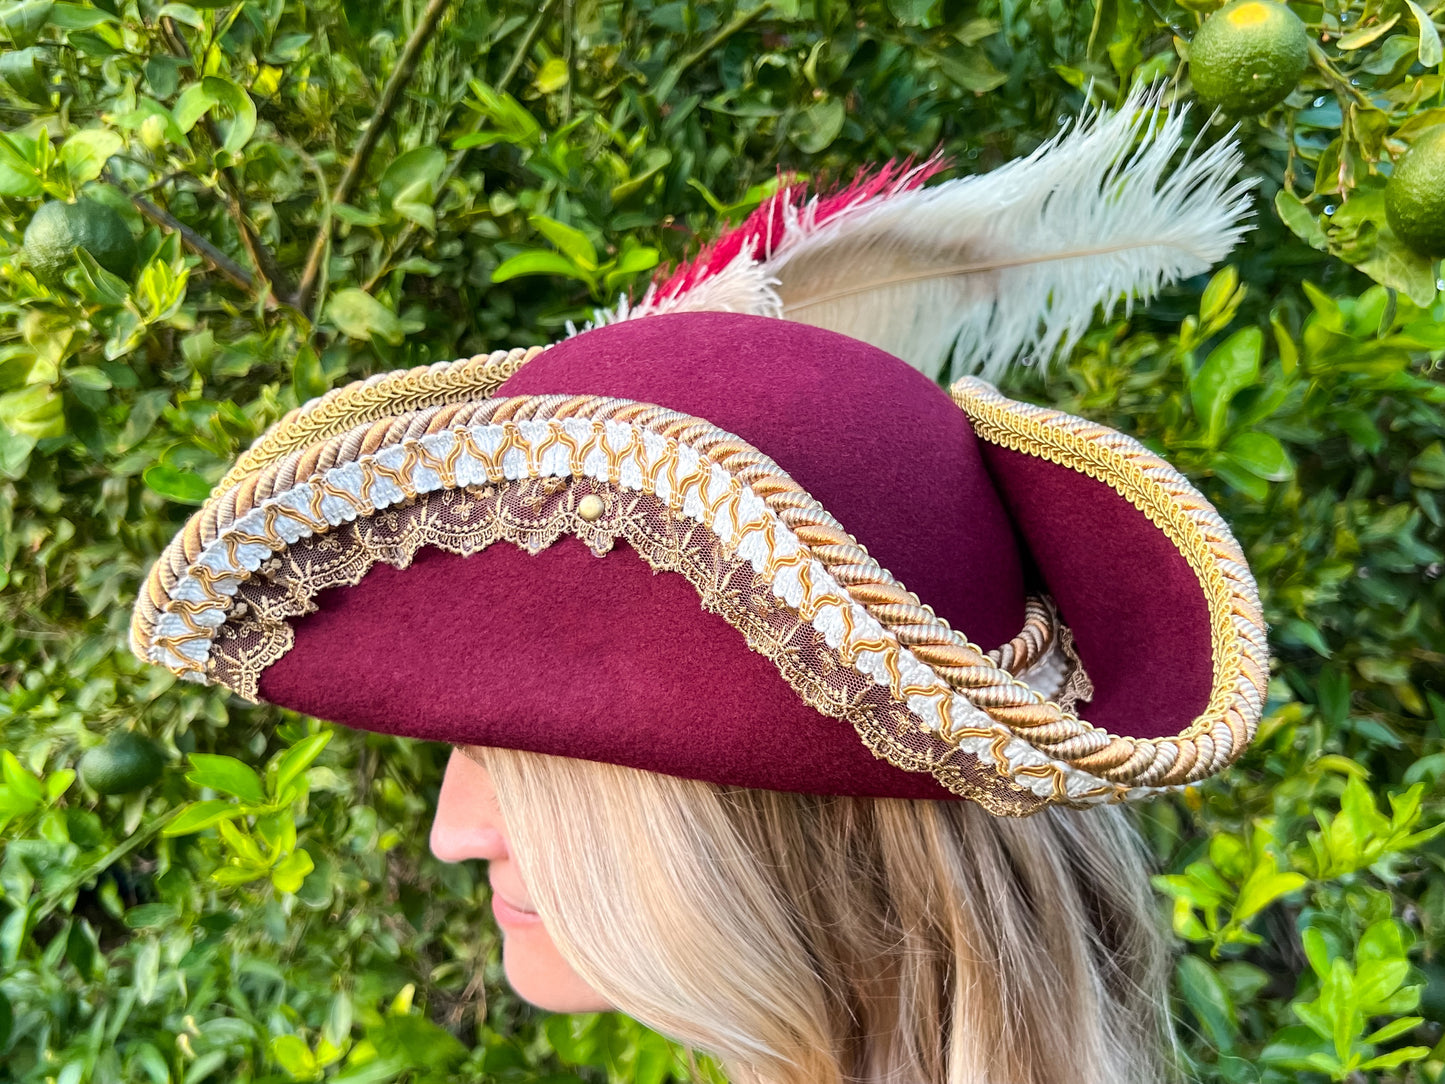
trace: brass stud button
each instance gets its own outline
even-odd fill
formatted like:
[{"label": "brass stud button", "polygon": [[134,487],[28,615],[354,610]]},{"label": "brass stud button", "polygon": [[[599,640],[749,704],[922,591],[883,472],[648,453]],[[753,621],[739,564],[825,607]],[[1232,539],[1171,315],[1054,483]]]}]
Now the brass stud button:
[{"label": "brass stud button", "polygon": [[577,511],[580,518],[587,522],[594,522],[601,517],[605,509],[604,503],[601,497],[593,493],[583,496],[577,505]]}]

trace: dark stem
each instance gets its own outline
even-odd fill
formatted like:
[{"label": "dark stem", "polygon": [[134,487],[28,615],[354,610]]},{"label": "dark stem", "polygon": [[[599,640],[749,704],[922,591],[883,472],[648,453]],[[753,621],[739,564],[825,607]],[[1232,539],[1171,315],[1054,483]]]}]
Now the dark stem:
[{"label": "dark stem", "polygon": [[251,275],[204,238],[159,207],[139,195],[133,194],[128,197],[143,216],[164,228],[178,233],[185,245],[201,255],[228,281],[249,293],[254,291],[255,283]]},{"label": "dark stem", "polygon": [[514,52],[495,89],[502,91],[508,86],[524,62],[547,15],[557,0],[544,0]]},{"label": "dark stem", "polygon": [[[280,280],[279,269],[273,256],[257,236],[249,220],[241,196],[241,180],[234,167],[228,166],[218,172],[219,179],[228,212],[236,223],[241,241],[257,272],[272,284],[278,284]],[[167,16],[159,20],[162,34],[172,52],[191,66],[193,71],[200,75],[189,50],[171,18]],[[211,117],[206,116],[202,123],[213,148],[220,148],[224,144]]]},{"label": "dark stem", "polygon": [[[544,0],[513,53],[502,75],[494,86],[498,92],[504,92],[519,70],[546,17],[557,0]],[[405,248],[418,228],[414,222],[408,221],[399,234],[375,272],[361,288],[369,293],[386,273],[390,264]],[[443,192],[449,182],[455,175],[466,155],[462,151],[449,161],[436,187],[438,193]],[[485,123],[485,118],[479,114],[471,130],[479,130]]]},{"label": "dark stem", "polygon": [[[397,102],[414,72],[423,50],[447,8],[451,0],[429,0],[421,19],[404,46],[403,52],[383,89],[374,114],[363,131],[330,200],[332,206],[346,202],[364,172],[370,156],[385,130]],[[328,215],[313,241],[294,299],[295,306],[305,311],[315,287],[330,236],[331,221]]]}]

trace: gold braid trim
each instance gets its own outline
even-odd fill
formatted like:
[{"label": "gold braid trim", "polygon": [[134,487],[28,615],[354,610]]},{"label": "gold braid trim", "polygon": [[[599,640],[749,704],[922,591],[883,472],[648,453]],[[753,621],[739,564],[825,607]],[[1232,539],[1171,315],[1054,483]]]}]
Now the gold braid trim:
[{"label": "gold braid trim", "polygon": [[[985,655],[877,565],[847,532],[775,464],[741,441],[703,421],[645,405],[582,395],[486,399],[540,348],[503,352],[381,375],[335,390],[290,413],[270,429],[237,462],[153,568],[133,614],[132,643],[137,653],[195,678],[196,649],[213,639],[238,584],[249,576],[240,558],[249,546],[283,551],[287,538],[332,530],[323,507],[339,500],[366,518],[381,508],[378,483],[414,500],[416,469],[434,470],[444,487],[455,487],[458,462],[471,456],[487,460],[487,479],[502,482],[507,451],[523,452],[532,478],[545,451],[518,437],[517,420],[580,417],[627,422],[633,429],[630,446],[620,452],[596,436],[582,443],[554,428],[546,443],[566,445],[572,469],[578,472],[589,451],[604,451],[614,484],[621,460],[638,451],[644,429],[696,448],[737,483],[750,487],[847,594],[914,658],[1008,734],[989,734],[997,758],[1010,733],[1034,747],[1047,761],[1017,765],[1018,777],[1048,778],[1053,800],[1131,797],[1142,790],[1194,781],[1221,769],[1248,744],[1262,708],[1268,662],[1258,598],[1242,554],[1222,520],[1177,471],[1122,434],[1064,414],[1009,401],[981,381],[962,380],[952,392],[982,438],[1068,466],[1108,483],[1151,518],[1191,562],[1208,600],[1215,676],[1208,709],[1177,739],[1116,738],[1078,718],[1071,702],[1088,681],[1075,667],[1062,693],[1067,709],[1037,693],[1016,676],[1052,649],[1058,630],[1055,615],[1032,603],[1025,629],[1014,641]],[[954,718],[945,702],[940,732],[949,742],[977,742],[990,733],[966,717]],[[476,446],[467,426],[503,423],[505,443],[490,456]],[[347,464],[360,470],[360,488],[339,488],[328,473]],[[311,487],[306,510],[273,501],[299,486]],[[1090,791],[1069,790],[1064,774],[1071,769],[1101,783]],[[695,471],[684,479],[669,473],[666,485],[711,492]],[[905,700],[921,687],[906,684],[890,661],[892,692]],[[736,519],[737,507],[723,496],[707,500],[708,520],[721,508]],[[444,453],[422,445],[421,438],[445,433],[455,437]],[[242,533],[236,521],[264,505],[265,519]],[[887,643],[863,639],[842,654],[883,650]],[[400,447],[404,459],[382,463],[378,457]]]},{"label": "gold braid trim", "polygon": [[[773,462],[735,437],[701,420],[645,404],[587,396],[554,395],[465,402],[378,419],[274,459],[201,509],[158,561],[137,604],[132,631],[136,653],[194,680],[207,681],[205,655],[237,591],[265,557],[299,540],[430,492],[467,486],[460,469],[491,484],[555,474],[558,464],[542,469],[548,454],[562,453],[572,476],[616,484],[632,469],[642,493],[666,493],[672,514],[681,513],[687,498],[699,502],[688,515],[706,524],[727,550],[741,533],[758,532],[772,554],[758,573],[767,582],[791,574],[804,592],[795,613],[806,623],[830,623],[845,665],[878,654],[894,699],[933,717],[910,735],[895,734],[888,759],[916,771],[917,757],[897,741],[941,738],[955,747],[966,746],[1020,781],[1037,780],[1052,801],[1114,800],[1207,776],[1239,751],[1230,730],[1200,719],[1184,739],[1137,741],[1113,737],[1060,708],[1018,679],[1009,667],[1036,660],[1045,635],[1033,610],[1024,632],[1010,644],[986,656],[880,568],[850,534]],[[756,523],[739,518],[744,488],[776,517]],[[812,596],[813,567],[830,576],[856,610],[834,595]],[[802,550],[774,551],[781,530]],[[1088,429],[1090,424],[1058,414],[1063,428]],[[1222,523],[1199,497],[1198,504],[1227,539]],[[882,639],[857,622],[876,620]],[[1093,426],[1108,442],[1128,440]],[[932,681],[952,691],[938,700]],[[647,435],[663,439],[661,454]],[[1026,414],[1039,409],[1009,404]]]},{"label": "gold braid trim", "polygon": [[[976,796],[981,774],[1017,797],[1032,791],[1029,801],[1117,798],[1122,788],[1049,764],[971,704],[959,689],[1008,705],[1043,699],[950,629],[896,581],[812,498],[762,453],[705,421],[646,404],[589,396],[525,396],[436,407],[362,425],[273,461],[201,509],[162,554],[137,602],[132,631],[136,653],[190,680],[221,683],[244,695],[255,696],[253,655],[217,668],[211,650],[220,630],[245,617],[232,609],[238,592],[280,552],[295,552],[343,534],[348,523],[388,520],[421,497],[507,482],[587,480],[655,497],[664,517],[702,529],[723,559],[736,560],[749,581],[797,600],[792,613],[836,649],[837,661],[888,692],[884,700],[867,709],[868,684],[853,691],[859,701],[840,706],[856,722],[901,712],[910,722],[884,727],[875,721],[864,738],[873,750],[906,770],[927,770],[959,793]],[[1023,662],[1035,662],[1048,635],[1037,627],[1051,612],[1034,604],[1021,635],[1003,650]],[[773,659],[788,677],[789,656],[782,651]],[[306,592],[324,589],[324,583],[309,578]],[[730,614],[741,629],[749,618]]]},{"label": "gold braid trim", "polygon": [[1113,764],[1127,766],[1136,780],[1149,779],[1149,766],[1167,757],[1173,767],[1166,774],[1173,779],[1183,761],[1194,765],[1184,778],[1189,781],[1217,771],[1241,752],[1253,737],[1266,695],[1268,660],[1265,625],[1257,589],[1239,545],[1218,513],[1184,476],[1137,441],[1114,430],[1065,413],[1007,399],[986,381],[966,377],[951,388],[952,397],[968,416],[978,436],[985,441],[1059,464],[1104,482],[1144,513],[1181,552],[1198,578],[1210,618],[1213,672],[1211,695],[1205,711],[1178,737],[1149,739],[1115,738],[1108,748],[1083,760],[1096,763],[1106,755]]},{"label": "gold braid trim", "polygon": [[381,374],[333,390],[298,407],[273,424],[237,461],[211,492],[214,499],[236,484],[241,478],[298,449],[323,440],[365,422],[438,405],[491,396],[502,383],[545,348],[540,346],[502,351]]}]

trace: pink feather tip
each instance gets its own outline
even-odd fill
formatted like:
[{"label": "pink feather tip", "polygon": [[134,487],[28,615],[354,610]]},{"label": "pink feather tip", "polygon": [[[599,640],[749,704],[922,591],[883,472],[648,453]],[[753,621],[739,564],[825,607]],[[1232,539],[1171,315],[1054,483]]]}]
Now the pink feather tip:
[{"label": "pink feather tip", "polygon": [[953,164],[937,150],[927,160],[915,165],[915,159],[893,160],[863,170],[847,182],[811,194],[809,183],[787,184],[759,205],[743,222],[704,246],[697,256],[654,280],[655,296],[659,301],[674,299],[727,267],[743,251],[749,247],[758,261],[766,260],[783,240],[787,229],[785,208],[800,212],[811,202],[804,232],[809,232],[867,204],[915,190]]}]

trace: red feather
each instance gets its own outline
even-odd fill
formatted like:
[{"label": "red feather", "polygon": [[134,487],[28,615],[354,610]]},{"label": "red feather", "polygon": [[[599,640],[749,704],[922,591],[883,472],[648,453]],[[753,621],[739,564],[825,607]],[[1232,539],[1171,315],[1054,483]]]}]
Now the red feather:
[{"label": "red feather", "polygon": [[766,260],[784,237],[787,207],[799,211],[812,199],[811,230],[878,198],[887,198],[917,189],[953,163],[936,152],[918,166],[911,157],[901,161],[895,159],[863,171],[846,184],[811,194],[808,183],[786,185],[761,204],[741,223],[706,245],[695,258],[654,279],[655,297],[660,302],[674,299],[728,266],[749,245],[758,261]]}]

